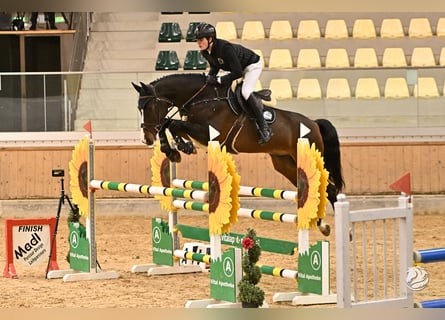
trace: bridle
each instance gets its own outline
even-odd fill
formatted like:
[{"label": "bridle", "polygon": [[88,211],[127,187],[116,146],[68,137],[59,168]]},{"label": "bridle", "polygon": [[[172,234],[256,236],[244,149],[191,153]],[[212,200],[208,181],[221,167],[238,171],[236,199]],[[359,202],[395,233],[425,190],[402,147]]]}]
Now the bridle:
[{"label": "bridle", "polygon": [[[205,84],[173,113],[169,114],[170,110],[175,106],[174,102],[164,97],[158,97],[155,91],[153,95],[139,96],[139,102],[143,101],[142,105],[138,104],[138,109],[142,111],[145,110],[146,105],[152,101],[159,102],[164,102],[168,104],[167,110],[167,116],[163,119],[161,119],[159,109],[157,112],[158,117],[157,122],[149,123],[145,123],[143,118],[141,125],[141,129],[147,129],[148,125],[152,125],[158,133],[161,130],[165,129],[165,127],[170,121],[178,112],[181,114],[188,113],[186,108],[190,103],[195,98],[204,90],[208,83]],[[156,102],[155,106],[158,110],[158,105]]]},{"label": "bridle", "polygon": [[[156,95],[152,95],[148,96],[140,96],[139,98],[139,102],[143,101],[142,105],[140,104],[139,103],[138,108],[141,112],[145,110],[147,104],[153,101],[158,102],[164,102],[168,104],[168,110],[171,110],[174,106],[174,102],[168,99],[164,98],[157,97]],[[143,129],[148,129],[148,126],[151,125],[155,128],[156,131],[159,131],[161,127],[161,119],[159,110],[157,110],[156,109],[158,118],[157,121],[151,123],[145,123],[143,118],[140,127]],[[159,104],[155,103],[155,108],[158,109],[158,105]]]}]

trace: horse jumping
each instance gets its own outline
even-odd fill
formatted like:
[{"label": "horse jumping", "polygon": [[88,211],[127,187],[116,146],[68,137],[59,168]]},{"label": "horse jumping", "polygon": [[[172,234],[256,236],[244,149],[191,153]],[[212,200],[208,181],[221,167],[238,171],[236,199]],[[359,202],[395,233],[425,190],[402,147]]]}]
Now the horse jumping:
[{"label": "horse jumping", "polygon": [[[214,85],[208,85],[204,74],[193,73],[187,74],[182,73],[164,76],[148,84],[140,83],[140,86],[131,83],[139,94],[138,106],[143,120],[141,127],[144,133],[144,142],[148,145],[152,145],[158,134],[161,144],[161,151],[165,153],[169,160],[175,162],[180,162],[181,158],[179,151],[189,154],[196,152],[194,144],[205,146],[210,139],[209,127],[212,127],[220,133],[215,139],[232,154],[245,153],[269,153],[275,170],[283,175],[297,188],[297,142],[300,137],[300,124],[305,125],[310,131],[305,137],[316,146],[324,158],[326,168],[329,172],[328,198],[333,208],[337,196],[342,190],[344,186],[341,164],[340,146],[337,131],[330,121],[324,119],[312,120],[299,113],[272,108],[267,109],[269,125],[272,129],[273,135],[269,142],[259,145],[258,140],[258,134],[255,121],[242,107],[243,101],[230,86]],[[318,226],[324,235],[329,235],[331,228],[320,221]],[[176,149],[169,144],[166,133],[168,128],[176,143]],[[267,99],[267,90],[255,93],[260,97]],[[178,113],[181,119],[172,118]]]}]

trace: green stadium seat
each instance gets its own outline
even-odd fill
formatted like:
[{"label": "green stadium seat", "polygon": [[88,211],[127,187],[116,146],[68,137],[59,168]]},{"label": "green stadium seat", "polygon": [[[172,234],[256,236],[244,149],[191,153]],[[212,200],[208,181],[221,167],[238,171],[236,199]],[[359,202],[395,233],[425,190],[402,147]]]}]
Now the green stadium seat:
[{"label": "green stadium seat", "polygon": [[182,33],[178,22],[163,22],[160,29],[158,38],[158,42],[180,42],[182,37]]},{"label": "green stadium seat", "polygon": [[188,50],[184,61],[184,70],[205,70],[207,67],[207,62],[205,58],[204,58],[199,50]]},{"label": "green stadium seat", "polygon": [[178,70],[179,66],[179,60],[177,54],[177,52],[173,50],[160,50],[158,54],[156,63],[155,70]]},{"label": "green stadium seat", "polygon": [[188,28],[186,35],[186,41],[188,42],[192,42],[196,41],[194,33],[196,28],[200,23],[201,22],[190,22]]}]

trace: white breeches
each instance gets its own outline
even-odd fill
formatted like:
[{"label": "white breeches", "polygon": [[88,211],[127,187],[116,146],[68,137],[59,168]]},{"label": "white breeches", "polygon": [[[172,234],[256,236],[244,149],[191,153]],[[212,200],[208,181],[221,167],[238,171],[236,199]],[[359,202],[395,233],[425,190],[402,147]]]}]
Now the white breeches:
[{"label": "white breeches", "polygon": [[259,79],[261,75],[262,69],[262,63],[260,59],[258,62],[247,66],[244,70],[243,81],[242,90],[241,90],[243,97],[247,100],[251,94],[254,90],[257,82]]}]

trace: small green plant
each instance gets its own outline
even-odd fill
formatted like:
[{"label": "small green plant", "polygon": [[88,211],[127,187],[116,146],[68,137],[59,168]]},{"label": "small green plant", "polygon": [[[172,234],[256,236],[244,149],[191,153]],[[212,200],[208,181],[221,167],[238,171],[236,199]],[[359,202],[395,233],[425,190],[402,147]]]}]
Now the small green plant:
[{"label": "small green plant", "polygon": [[[73,206],[70,210],[67,220],[68,225],[70,225],[72,223],[79,223],[81,229],[86,230],[82,223],[80,222],[80,218],[81,218],[79,209],[77,205],[78,204],[73,204]],[[66,256],[66,260],[69,264],[70,260],[70,253],[69,250]]]},{"label": "small green plant", "polygon": [[262,306],[264,300],[265,294],[261,288],[257,286],[262,276],[261,269],[256,264],[258,261],[261,254],[261,249],[258,244],[255,230],[248,228],[246,236],[242,241],[243,253],[242,263],[243,275],[242,279],[238,284],[239,292],[238,299],[243,305],[249,305],[255,307]]}]

